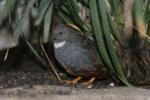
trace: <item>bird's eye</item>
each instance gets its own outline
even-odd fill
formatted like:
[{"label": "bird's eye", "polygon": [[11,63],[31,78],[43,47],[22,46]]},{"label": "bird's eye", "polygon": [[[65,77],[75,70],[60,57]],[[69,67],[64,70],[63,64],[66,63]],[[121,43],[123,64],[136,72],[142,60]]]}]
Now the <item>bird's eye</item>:
[{"label": "bird's eye", "polygon": [[61,35],[62,35],[62,32],[58,33]]}]

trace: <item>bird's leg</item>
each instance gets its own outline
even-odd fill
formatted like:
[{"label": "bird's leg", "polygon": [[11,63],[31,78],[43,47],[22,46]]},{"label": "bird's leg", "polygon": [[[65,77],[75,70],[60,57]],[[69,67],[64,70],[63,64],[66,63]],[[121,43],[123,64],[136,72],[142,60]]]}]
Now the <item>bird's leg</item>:
[{"label": "bird's leg", "polygon": [[88,85],[86,86],[90,85],[95,81],[96,77],[92,77],[91,79],[81,84],[84,85]]},{"label": "bird's leg", "polygon": [[79,83],[77,82],[83,78],[79,76],[79,77],[76,78],[72,80],[64,80],[62,81],[68,84],[74,84],[72,85]]}]

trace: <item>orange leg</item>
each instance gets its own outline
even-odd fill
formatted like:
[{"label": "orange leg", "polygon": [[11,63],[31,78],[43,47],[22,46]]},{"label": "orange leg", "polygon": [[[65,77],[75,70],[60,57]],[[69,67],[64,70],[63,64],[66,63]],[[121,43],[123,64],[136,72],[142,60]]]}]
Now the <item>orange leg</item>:
[{"label": "orange leg", "polygon": [[79,83],[77,82],[83,78],[79,76],[79,77],[76,78],[72,80],[64,80],[62,81],[68,84],[74,84],[72,85]]},{"label": "orange leg", "polygon": [[95,81],[96,77],[92,77],[91,79],[81,84],[83,85],[87,85],[87,86],[91,84]]}]

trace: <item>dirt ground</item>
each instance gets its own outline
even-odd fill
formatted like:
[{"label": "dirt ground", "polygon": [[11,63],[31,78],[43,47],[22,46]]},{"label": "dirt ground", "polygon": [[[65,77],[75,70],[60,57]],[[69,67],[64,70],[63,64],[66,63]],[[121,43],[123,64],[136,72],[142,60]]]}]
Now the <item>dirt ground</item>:
[{"label": "dirt ground", "polygon": [[[52,71],[51,72],[44,70],[41,66],[25,55],[22,60],[18,60],[19,64],[12,66],[12,62],[8,62],[8,64],[1,64],[0,71],[0,100],[21,100],[19,99],[28,100],[39,100],[43,99],[47,100],[51,97],[51,100],[60,100],[60,98],[67,99],[68,97],[72,100],[97,100],[98,98],[102,98],[98,100],[101,100],[150,100],[149,95],[150,94],[149,90],[141,89],[135,89],[137,88],[132,89],[132,87],[122,88],[116,86],[114,87],[116,88],[112,87],[112,82],[113,83],[111,79],[96,80],[92,88],[90,86],[90,89],[85,88],[81,88],[80,85],[73,86],[73,85],[60,84],[56,77],[54,75]],[[73,78],[67,75],[62,71],[59,72],[59,73],[63,79],[70,79]],[[122,95],[126,95],[129,99],[128,99],[124,96],[121,98],[123,99],[116,99],[119,97],[117,96],[122,96]],[[143,99],[139,99],[140,96],[143,96]],[[126,91],[130,91],[132,95],[129,95],[131,94]]]},{"label": "dirt ground", "polygon": [[[9,62],[7,62],[11,64],[5,64],[0,67],[0,88],[12,88],[20,86],[23,86],[25,88],[32,88],[33,85],[61,85],[55,76],[52,71],[47,71],[43,68],[37,63],[25,55],[23,59],[20,62],[20,63],[14,66]],[[100,80],[96,81],[94,85],[93,84],[93,88],[104,88],[108,86],[112,81],[109,79],[105,80]],[[57,73],[59,73],[63,79],[70,79],[74,78],[68,75],[64,73],[66,72],[61,71]],[[64,86],[69,86],[65,84],[64,84]],[[74,85],[70,85],[71,87]],[[77,87],[79,86],[75,86],[73,87]]]}]

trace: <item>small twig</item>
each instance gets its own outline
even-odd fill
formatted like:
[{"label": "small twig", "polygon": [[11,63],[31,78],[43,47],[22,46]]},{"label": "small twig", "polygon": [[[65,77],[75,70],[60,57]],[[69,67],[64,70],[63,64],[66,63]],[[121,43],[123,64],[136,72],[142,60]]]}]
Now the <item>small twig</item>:
[{"label": "small twig", "polygon": [[11,48],[8,48],[5,54],[4,61],[6,61],[9,53],[9,49]]},{"label": "small twig", "polygon": [[68,26],[79,32],[82,32],[81,29],[77,26],[73,24],[69,23],[67,23]]},{"label": "small twig", "polygon": [[150,38],[146,33],[146,37],[149,41],[150,39]]},{"label": "small twig", "polygon": [[10,41],[11,39],[10,37],[9,39],[8,43],[9,41],[9,46],[6,51],[4,58],[4,61],[6,61],[9,53],[10,47],[14,44]]},{"label": "small twig", "polygon": [[53,71],[57,78],[60,82],[62,85],[63,82],[56,70],[53,64],[47,54],[42,43],[41,38],[40,40],[40,44],[42,51],[48,62],[50,67],[51,67]]}]

